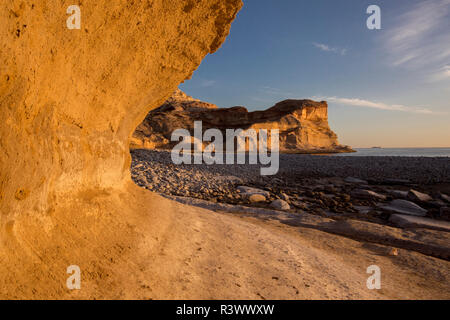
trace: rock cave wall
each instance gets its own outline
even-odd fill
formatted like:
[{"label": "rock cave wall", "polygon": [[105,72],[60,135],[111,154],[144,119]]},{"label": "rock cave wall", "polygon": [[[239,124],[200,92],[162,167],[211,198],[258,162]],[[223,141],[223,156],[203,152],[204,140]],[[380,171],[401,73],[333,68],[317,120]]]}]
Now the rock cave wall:
[{"label": "rock cave wall", "polygon": [[69,30],[66,26],[66,10],[70,3],[65,1],[14,1],[2,2],[0,10],[0,37],[1,41],[0,62],[0,207],[3,222],[25,211],[46,212],[56,205],[60,197],[64,198],[86,190],[97,189],[121,188],[129,179],[130,158],[128,148],[129,137],[151,108],[157,107],[172,93],[179,83],[188,78],[201,62],[205,55],[218,49],[229,32],[229,27],[241,4],[240,0],[167,1],[163,0],[149,1],[83,1],[80,6],[82,15],[81,30]]},{"label": "rock cave wall", "polygon": [[[0,4],[0,278],[0,298],[109,298],[138,297],[138,274],[143,272],[137,261],[152,254],[140,252],[139,241],[156,245],[159,232],[169,232],[169,218],[174,212],[173,205],[135,187],[130,178],[129,140],[134,130],[150,110],[162,104],[182,81],[189,78],[205,56],[216,51],[228,35],[231,23],[242,5],[241,0],[131,0],[85,1],[7,0]],[[67,292],[65,267],[78,263],[84,269],[84,291],[80,293]],[[81,30],[69,30],[66,25],[68,6],[78,4],[81,10]],[[132,265],[123,266],[119,262],[133,261]]]}]

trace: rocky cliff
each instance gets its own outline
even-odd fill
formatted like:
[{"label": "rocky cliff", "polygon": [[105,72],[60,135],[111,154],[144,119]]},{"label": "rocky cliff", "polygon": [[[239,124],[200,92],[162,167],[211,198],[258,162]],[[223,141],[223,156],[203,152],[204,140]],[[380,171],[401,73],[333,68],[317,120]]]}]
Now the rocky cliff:
[{"label": "rocky cliff", "polygon": [[[216,51],[228,35],[231,23],[242,5],[241,0],[165,0],[143,1],[115,0],[79,1],[81,16],[81,29],[70,30],[66,26],[68,2],[40,0],[31,1],[9,0],[0,3],[0,274],[0,298],[49,298],[142,297],[142,276],[157,253],[153,251],[169,229],[177,233],[170,217],[181,210],[173,210],[173,205],[137,188],[130,179],[129,138],[151,109],[160,106],[185,79],[189,78],[205,56]],[[83,273],[83,290],[70,292],[66,286],[66,268],[71,265],[79,265]],[[151,275],[159,274],[155,268]]]},{"label": "rocky cliff", "polygon": [[219,108],[215,105],[197,100],[178,90],[162,106],[150,112],[134,134],[131,143],[131,148],[170,149],[178,142],[171,142],[171,133],[177,129],[188,129],[193,135],[194,121],[202,121],[203,130],[217,128],[223,132],[227,129],[268,129],[278,129],[280,133],[280,152],[308,153],[325,152],[351,152],[351,148],[339,144],[337,136],[330,128],[328,122],[328,106],[326,102],[317,102],[309,100],[285,100],[264,111],[249,112],[245,107]]}]

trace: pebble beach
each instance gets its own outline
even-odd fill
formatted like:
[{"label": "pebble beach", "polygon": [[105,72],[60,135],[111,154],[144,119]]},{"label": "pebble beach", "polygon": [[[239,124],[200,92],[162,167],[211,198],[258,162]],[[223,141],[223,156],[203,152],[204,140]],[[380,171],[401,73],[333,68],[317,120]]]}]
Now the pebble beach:
[{"label": "pebble beach", "polygon": [[132,177],[137,185],[166,196],[186,197],[220,203],[253,207],[269,208],[297,213],[306,212],[322,216],[344,219],[359,219],[384,224],[392,224],[391,215],[398,213],[416,215],[441,221],[449,220],[450,168],[450,157],[344,157],[286,154],[280,154],[280,170],[276,176],[260,176],[260,165],[176,165],[172,163],[170,152],[140,149],[132,151]]}]

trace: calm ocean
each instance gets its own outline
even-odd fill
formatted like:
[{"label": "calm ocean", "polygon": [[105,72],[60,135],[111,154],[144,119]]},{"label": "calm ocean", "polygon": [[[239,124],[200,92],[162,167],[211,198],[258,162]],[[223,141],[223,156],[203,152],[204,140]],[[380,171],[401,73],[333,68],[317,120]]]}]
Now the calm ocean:
[{"label": "calm ocean", "polygon": [[409,157],[450,157],[450,148],[356,148],[357,153],[350,153],[336,154],[333,156],[386,156]]}]

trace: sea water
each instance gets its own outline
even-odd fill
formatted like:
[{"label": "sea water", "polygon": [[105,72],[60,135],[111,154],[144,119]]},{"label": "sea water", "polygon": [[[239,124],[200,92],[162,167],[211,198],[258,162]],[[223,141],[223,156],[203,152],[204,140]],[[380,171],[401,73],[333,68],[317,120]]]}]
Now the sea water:
[{"label": "sea water", "polygon": [[335,156],[383,156],[406,157],[450,157],[450,148],[355,148],[356,153],[345,153],[332,155]]}]

